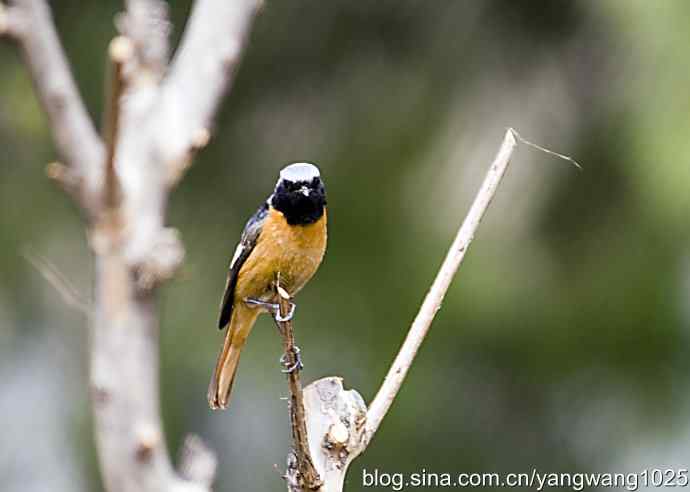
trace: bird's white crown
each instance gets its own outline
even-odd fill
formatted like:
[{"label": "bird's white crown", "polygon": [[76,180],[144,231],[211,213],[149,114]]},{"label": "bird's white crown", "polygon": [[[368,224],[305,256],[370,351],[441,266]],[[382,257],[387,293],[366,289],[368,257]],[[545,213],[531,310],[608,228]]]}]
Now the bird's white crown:
[{"label": "bird's white crown", "polygon": [[298,182],[302,181],[309,182],[316,177],[320,177],[319,169],[314,165],[310,163],[293,163],[283,168],[280,172],[280,180],[284,180],[294,182]]}]

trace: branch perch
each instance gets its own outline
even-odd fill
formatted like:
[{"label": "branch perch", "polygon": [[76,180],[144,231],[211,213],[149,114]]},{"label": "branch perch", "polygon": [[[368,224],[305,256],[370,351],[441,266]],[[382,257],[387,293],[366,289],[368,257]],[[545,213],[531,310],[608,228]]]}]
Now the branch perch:
[{"label": "branch perch", "polygon": [[[290,394],[289,409],[293,443],[293,448],[289,454],[287,470],[285,476],[290,492],[301,492],[305,490],[318,490],[323,483],[313,464],[310,452],[306,423],[302,387],[299,374],[301,369],[298,350],[295,345],[293,324],[291,319],[286,321],[277,321],[283,340],[284,355],[283,364],[288,368],[287,377]],[[280,286],[279,279],[276,283],[276,289],[279,295],[279,313],[282,318],[286,318],[290,312],[290,295]]]}]

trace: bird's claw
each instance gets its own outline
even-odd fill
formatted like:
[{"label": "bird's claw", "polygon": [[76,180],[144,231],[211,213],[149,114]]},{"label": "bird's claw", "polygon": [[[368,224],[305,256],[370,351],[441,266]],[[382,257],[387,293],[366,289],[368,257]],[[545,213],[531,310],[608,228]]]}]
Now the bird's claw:
[{"label": "bird's claw", "polygon": [[276,304],[277,308],[274,313],[274,317],[277,322],[285,322],[290,321],[293,317],[294,313],[296,309],[296,304],[290,302],[290,311],[284,316],[281,315],[280,310],[280,306]]},{"label": "bird's claw", "polygon": [[286,368],[280,371],[285,374],[290,374],[298,370],[302,370],[304,367],[301,357],[301,352],[298,346],[295,345],[293,349],[295,358],[295,362],[290,365],[288,361],[288,354],[286,353],[281,356],[280,361],[281,365]]}]

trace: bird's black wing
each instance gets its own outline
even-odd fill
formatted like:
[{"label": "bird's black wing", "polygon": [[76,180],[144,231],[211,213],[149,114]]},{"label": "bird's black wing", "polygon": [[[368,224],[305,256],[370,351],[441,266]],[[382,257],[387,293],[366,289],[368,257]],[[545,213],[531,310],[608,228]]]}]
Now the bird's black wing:
[{"label": "bird's black wing", "polygon": [[229,323],[232,313],[234,298],[234,294],[240,269],[250,255],[255,246],[262,229],[265,219],[268,213],[268,202],[265,202],[248,221],[242,233],[240,242],[237,247],[230,265],[225,290],[220,308],[219,327],[221,330]]}]

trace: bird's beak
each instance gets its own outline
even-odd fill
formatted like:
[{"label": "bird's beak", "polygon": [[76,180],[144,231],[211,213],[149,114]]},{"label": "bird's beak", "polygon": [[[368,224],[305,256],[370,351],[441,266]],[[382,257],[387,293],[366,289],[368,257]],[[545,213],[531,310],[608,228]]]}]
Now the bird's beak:
[{"label": "bird's beak", "polygon": [[308,187],[304,186],[302,186],[299,191],[305,196],[309,196],[309,195],[311,191]]}]

